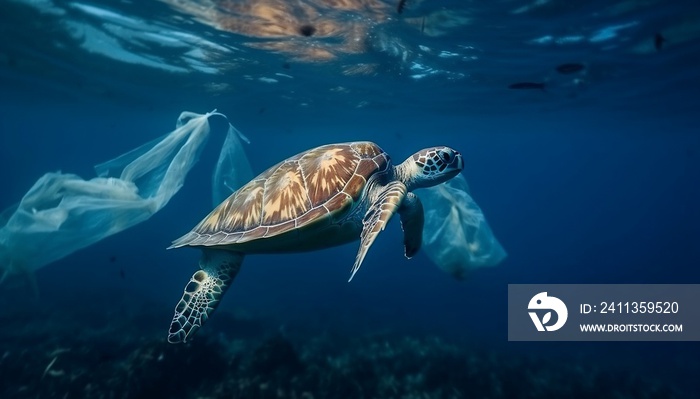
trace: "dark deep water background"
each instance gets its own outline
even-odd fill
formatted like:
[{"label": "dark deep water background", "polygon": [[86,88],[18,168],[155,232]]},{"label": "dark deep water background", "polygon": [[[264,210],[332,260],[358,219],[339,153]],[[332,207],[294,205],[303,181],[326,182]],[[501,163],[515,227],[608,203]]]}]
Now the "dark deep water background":
[{"label": "dark deep water background", "polygon": [[[166,14],[182,15],[164,3],[95,2],[91,4],[147,20],[151,18],[241,49],[234,68],[227,70],[225,57],[214,58],[220,73],[173,72],[108,58],[79,45],[87,36],[70,37],[61,24],[71,20],[104,27],[72,2],[37,2],[43,13],[18,1],[1,1],[0,30],[0,208],[17,202],[42,173],[59,170],[91,178],[94,166],[171,130],[180,111],[206,112],[216,108],[252,141],[245,149],[256,173],[304,149],[325,143],[365,139],[377,142],[398,161],[425,146],[446,143],[465,154],[465,174],[475,198],[509,256],[499,267],[477,271],[465,282],[454,281],[421,254],[408,262],[402,255],[400,228],[395,220],[379,238],[352,284],[347,282],[356,244],[303,255],[249,257],[221,306],[193,345],[175,348],[164,343],[172,311],[200,255],[196,249],[165,250],[171,241],[188,231],[211,209],[210,178],[226,126],[213,119],[211,139],[182,189],[164,209],[145,222],[37,271],[38,299],[21,276],[3,282],[0,298],[0,397],[276,397],[269,383],[292,397],[430,397],[698,397],[699,345],[695,342],[602,343],[507,343],[507,283],[700,283],[700,127],[698,123],[700,76],[700,10],[694,2],[596,2],[548,2],[524,12],[511,12],[528,3],[504,1],[484,5],[422,2],[404,12],[411,18],[453,8],[471,16],[471,22],[440,37],[429,37],[394,21],[371,22],[365,51],[322,62],[297,59],[292,52],[273,53],[243,46],[245,34],[225,34],[192,19],[180,26]],[[122,47],[167,58],[181,55],[164,46],[135,46],[125,40]],[[531,40],[548,35],[585,37],[574,43],[532,44]],[[559,75],[553,68],[564,62],[583,62],[586,70],[576,75]],[[433,56],[440,49],[471,48],[478,58]],[[365,75],[342,74],[347,62],[379,65]],[[591,39],[606,26],[634,23],[608,40]],[[508,90],[509,83],[546,81],[547,90]],[[407,381],[417,363],[425,366],[425,384]],[[394,54],[377,40],[402,40],[402,54]],[[419,63],[440,72],[421,78],[411,76]],[[668,39],[659,52],[652,45],[658,32]],[[388,383],[367,370],[394,376],[396,387]],[[64,373],[45,374],[46,367],[55,358],[53,369]],[[53,15],[47,3],[66,11]],[[322,366],[333,357],[341,366]],[[257,80],[277,76],[277,84]]]}]

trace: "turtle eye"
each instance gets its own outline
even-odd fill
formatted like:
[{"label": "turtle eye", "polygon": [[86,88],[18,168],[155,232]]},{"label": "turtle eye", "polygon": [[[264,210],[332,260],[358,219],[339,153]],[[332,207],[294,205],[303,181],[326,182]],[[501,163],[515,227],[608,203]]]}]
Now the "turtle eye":
[{"label": "turtle eye", "polygon": [[447,163],[448,163],[453,159],[453,155],[451,150],[442,150],[438,152],[441,159],[442,160]]}]

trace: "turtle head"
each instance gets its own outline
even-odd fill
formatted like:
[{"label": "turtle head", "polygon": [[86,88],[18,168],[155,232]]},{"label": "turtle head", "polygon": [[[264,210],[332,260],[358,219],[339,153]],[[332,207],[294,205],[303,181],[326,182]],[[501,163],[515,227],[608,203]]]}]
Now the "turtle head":
[{"label": "turtle head", "polygon": [[414,154],[396,168],[398,176],[410,190],[434,186],[449,180],[459,174],[464,166],[463,156],[457,151],[449,147],[443,146],[438,146],[424,149]]}]

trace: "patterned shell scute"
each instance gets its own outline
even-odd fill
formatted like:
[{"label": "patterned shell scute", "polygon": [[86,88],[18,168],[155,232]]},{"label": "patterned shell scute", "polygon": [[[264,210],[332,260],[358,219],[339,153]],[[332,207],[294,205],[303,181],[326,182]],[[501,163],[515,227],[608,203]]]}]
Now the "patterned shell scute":
[{"label": "patterned shell scute", "polygon": [[173,246],[194,245],[208,246],[241,243],[265,237],[272,237],[332,215],[345,210],[361,197],[367,181],[374,173],[386,171],[390,166],[389,158],[380,147],[370,141],[325,145],[299,154],[272,167],[245,185],[223,202],[198,224],[190,233],[175,241]]}]

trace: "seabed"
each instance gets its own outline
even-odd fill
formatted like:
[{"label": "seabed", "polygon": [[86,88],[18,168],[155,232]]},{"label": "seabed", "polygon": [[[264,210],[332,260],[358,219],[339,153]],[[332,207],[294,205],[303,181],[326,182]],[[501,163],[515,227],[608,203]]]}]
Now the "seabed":
[{"label": "seabed", "polygon": [[[512,344],[504,343],[497,348],[478,343],[455,343],[439,337],[384,331],[355,335],[317,331],[316,335],[294,333],[272,323],[233,317],[224,310],[190,344],[174,345],[165,342],[169,315],[160,314],[162,305],[140,303],[74,298],[68,303],[46,304],[39,300],[19,305],[4,294],[0,299],[0,398],[271,398],[310,399],[333,398],[439,399],[451,398],[691,398],[693,392],[675,385],[660,373],[637,372],[641,357],[622,356],[618,362],[579,352],[575,354],[549,350],[538,355],[531,350],[513,350]],[[698,367],[698,359],[675,368],[684,368],[688,375],[676,375],[678,381],[692,381]]]}]

